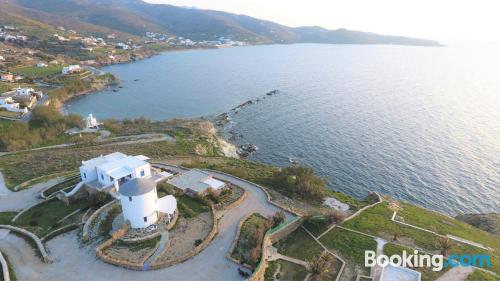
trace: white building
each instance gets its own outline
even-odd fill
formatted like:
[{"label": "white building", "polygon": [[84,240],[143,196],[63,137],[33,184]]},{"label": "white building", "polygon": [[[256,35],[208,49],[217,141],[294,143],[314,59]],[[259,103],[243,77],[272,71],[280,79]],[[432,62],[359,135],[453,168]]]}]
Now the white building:
[{"label": "white building", "polygon": [[15,112],[27,113],[28,112],[27,108],[21,108],[19,103],[15,103],[12,98],[13,97],[9,97],[5,98],[0,98],[0,108],[2,108],[8,111]]},{"label": "white building", "polygon": [[169,180],[168,183],[182,190],[187,194],[191,195],[202,194],[206,193],[210,189],[217,193],[221,191],[226,187],[226,183],[222,181],[218,180],[214,178],[208,173],[198,169],[192,169],[184,173]]},{"label": "white building", "polygon": [[0,61],[5,61],[5,58],[4,57],[0,55]]},{"label": "white building", "polygon": [[27,97],[36,92],[35,91],[33,88],[16,88],[15,91],[15,95],[21,97]]},{"label": "white building", "polygon": [[116,46],[117,49],[128,50],[130,48],[127,44],[123,43],[119,42],[121,43],[117,43]]},{"label": "white building", "polygon": [[62,72],[63,75],[67,75],[68,74],[80,72],[82,69],[80,65],[70,65],[66,67],[63,67]]},{"label": "white building", "polygon": [[137,178],[127,182],[119,189],[120,198],[124,219],[129,221],[132,228],[145,228],[157,222],[159,216],[158,212],[166,213],[169,223],[177,208],[176,198],[171,195],[166,196],[159,199],[157,198],[156,182],[150,178]]},{"label": "white building", "polygon": [[39,68],[46,68],[48,65],[46,63],[40,62],[38,63],[37,63],[36,67]]},{"label": "white building", "polygon": [[98,129],[99,127],[99,123],[98,123],[96,118],[94,118],[91,112],[85,120],[86,124],[86,129]]},{"label": "white building", "polygon": [[118,192],[121,185],[130,180],[136,178],[143,178],[151,176],[151,171],[150,164],[146,160],[150,159],[144,155],[128,156],[119,152],[115,152],[104,156],[100,156],[81,163],[80,170],[81,180],[86,183],[92,186],[96,186],[100,188],[104,188],[114,186]]}]

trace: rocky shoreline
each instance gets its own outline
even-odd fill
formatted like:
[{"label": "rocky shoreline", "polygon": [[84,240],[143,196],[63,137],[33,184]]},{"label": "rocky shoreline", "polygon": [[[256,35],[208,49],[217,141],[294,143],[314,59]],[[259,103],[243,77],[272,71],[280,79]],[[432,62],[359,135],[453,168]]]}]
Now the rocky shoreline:
[{"label": "rocky shoreline", "polygon": [[245,101],[245,102],[233,108],[227,112],[217,115],[213,120],[213,122],[218,131],[220,136],[228,142],[233,143],[236,148],[236,154],[241,158],[246,158],[250,156],[259,149],[255,144],[247,143],[237,144],[238,139],[240,139],[244,136],[231,128],[233,116],[239,113],[239,111],[247,107],[255,104],[265,99],[276,95],[280,93],[280,91],[276,89],[271,91],[258,98]]}]

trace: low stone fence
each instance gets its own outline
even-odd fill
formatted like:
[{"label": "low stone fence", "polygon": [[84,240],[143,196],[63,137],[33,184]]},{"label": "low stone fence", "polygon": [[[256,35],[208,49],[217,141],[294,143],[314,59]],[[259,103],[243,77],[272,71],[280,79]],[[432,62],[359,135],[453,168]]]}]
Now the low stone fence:
[{"label": "low stone fence", "polygon": [[282,224],[274,228],[267,231],[264,237],[262,248],[262,254],[261,259],[249,280],[256,281],[260,281],[264,280],[264,275],[268,265],[267,256],[267,248],[279,240],[287,236],[298,228],[302,225],[302,217],[296,217],[295,219],[287,223]]},{"label": "low stone fence", "polygon": [[153,261],[148,269],[153,270],[164,268],[170,266],[183,262],[195,256],[207,247],[214,238],[218,232],[218,220],[216,217],[216,211],[212,205],[211,210],[213,221],[212,229],[205,239],[204,239],[202,243],[197,246],[192,250],[188,253],[183,256],[171,261],[163,262],[157,262]]},{"label": "low stone fence", "polygon": [[14,223],[18,218],[31,209],[39,205],[46,203],[50,201],[55,200],[55,198],[50,199],[46,200],[39,202],[38,202],[27,207],[18,213],[12,218],[11,222]]},{"label": "low stone fence", "polygon": [[143,263],[134,263],[123,260],[119,260],[111,257],[105,254],[104,251],[112,245],[116,241],[122,237],[126,234],[130,227],[129,223],[124,223],[121,228],[116,231],[111,235],[112,237],[100,245],[96,249],[96,255],[102,260],[107,263],[119,266],[130,269],[137,270],[142,270],[143,266]]},{"label": "low stone fence", "polygon": [[40,193],[40,197],[43,199],[47,199],[53,196],[56,192],[53,193],[49,195],[44,194],[48,191],[56,187],[57,186],[66,184],[80,177],[79,175],[73,175],[75,176],[70,176],[68,177],[64,180],[51,186],[44,188]]},{"label": "low stone fence", "polygon": [[93,213],[85,223],[83,228],[82,237],[83,241],[87,241],[90,239],[89,234],[89,230],[92,223],[98,215],[108,208],[110,208],[113,204],[117,203],[117,200],[111,200],[113,201],[109,202],[101,207]]},{"label": "low stone fence", "polygon": [[[127,244],[139,243],[140,242],[150,240],[159,236],[161,236],[161,230],[159,230],[149,235],[144,236],[135,238],[131,238],[121,237],[119,240]],[[179,213],[177,210],[174,214],[174,216],[171,221],[166,227],[167,231],[168,230],[172,229],[175,225],[178,219]]]},{"label": "low stone fence", "polygon": [[34,241],[38,250],[42,257],[43,262],[47,263],[51,262],[44,246],[40,238],[31,232],[28,231],[24,229],[9,225],[0,225],[0,228],[8,229],[24,236],[26,236]]},{"label": "low stone fence", "polygon": [[6,261],[1,252],[0,253],[0,264],[1,264],[3,280],[6,281],[10,281],[10,275],[7,262]]},{"label": "low stone fence", "polygon": [[247,197],[248,196],[248,192],[245,190],[243,194],[235,201],[228,205],[222,208],[224,210],[229,210],[237,206],[243,202]]},{"label": "low stone fence", "polygon": [[74,223],[72,224],[66,225],[55,230],[49,233],[43,237],[41,239],[42,242],[45,242],[59,235],[73,230],[79,227],[80,225],[81,224]]}]

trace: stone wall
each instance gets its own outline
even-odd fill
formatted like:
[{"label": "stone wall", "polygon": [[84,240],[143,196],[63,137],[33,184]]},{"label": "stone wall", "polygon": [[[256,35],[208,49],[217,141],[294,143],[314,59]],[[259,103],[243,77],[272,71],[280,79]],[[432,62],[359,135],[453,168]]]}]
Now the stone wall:
[{"label": "stone wall", "polygon": [[34,234],[24,229],[9,225],[0,225],[0,228],[3,228],[8,229],[15,232],[27,237],[33,240],[35,243],[42,258],[43,262],[48,263],[50,263],[50,260],[45,248],[40,238]]},{"label": "stone wall", "polygon": [[153,270],[159,269],[174,265],[185,261],[195,256],[207,247],[216,235],[218,232],[218,220],[216,217],[216,211],[212,205],[211,210],[213,221],[212,228],[210,232],[200,245],[196,246],[193,250],[183,256],[178,258],[178,259],[165,262],[157,262],[153,261],[148,269]]},{"label": "stone wall", "polygon": [[1,252],[0,253],[0,262],[2,270],[2,276],[4,281],[10,281],[10,275],[7,262],[6,261]]},{"label": "stone wall", "polygon": [[289,222],[276,227],[267,231],[265,237],[264,235],[262,254],[260,262],[253,273],[249,280],[256,281],[260,281],[264,280],[264,275],[268,265],[267,256],[267,248],[274,243],[287,236],[301,226],[303,221],[301,217],[298,217],[293,220]]},{"label": "stone wall", "polygon": [[55,198],[53,198],[51,199],[46,200],[39,202],[38,202],[28,207],[27,207],[18,213],[12,218],[11,222],[14,222],[21,216],[29,210],[39,205],[43,204],[52,200],[55,200]]},{"label": "stone wall", "polygon": [[237,200],[232,203],[228,205],[223,208],[225,210],[229,210],[237,206],[243,202],[247,197],[248,196],[248,192],[245,190],[244,192]]},{"label": "stone wall", "polygon": [[115,200],[112,201],[104,205],[94,212],[85,223],[83,229],[82,237],[83,241],[87,241],[90,239],[89,234],[89,230],[92,223],[98,215],[108,208],[109,208],[114,204],[118,202]]},{"label": "stone wall", "polygon": [[129,223],[124,223],[121,228],[116,231],[111,235],[112,237],[103,243],[99,245],[96,249],[96,255],[102,260],[107,263],[119,266],[130,269],[137,270],[142,270],[144,262],[140,263],[134,263],[123,260],[116,259],[105,254],[104,251],[112,245],[116,241],[122,237],[126,234],[130,227]]},{"label": "stone wall", "polygon": [[66,225],[51,232],[41,238],[41,241],[45,242],[49,240],[58,235],[68,232],[77,228],[81,225],[73,222],[72,224]]}]

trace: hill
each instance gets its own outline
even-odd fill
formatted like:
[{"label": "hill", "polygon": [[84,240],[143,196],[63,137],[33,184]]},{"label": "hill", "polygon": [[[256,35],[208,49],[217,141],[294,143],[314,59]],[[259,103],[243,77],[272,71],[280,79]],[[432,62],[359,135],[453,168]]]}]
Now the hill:
[{"label": "hill", "polygon": [[299,42],[312,43],[353,44],[393,44],[431,46],[438,46],[439,42],[398,36],[389,36],[344,29],[329,30],[318,27],[304,27],[294,28],[244,15],[240,15],[219,11],[180,7],[171,5],[147,3],[139,0],[12,0],[0,0],[0,11],[13,15],[22,16],[55,26],[61,26],[97,34],[108,33],[112,31],[118,31],[128,35],[142,36],[149,31],[158,32],[192,39],[196,41],[205,40],[211,40],[223,37],[239,41],[245,41],[253,44],[270,43],[295,43]]}]

